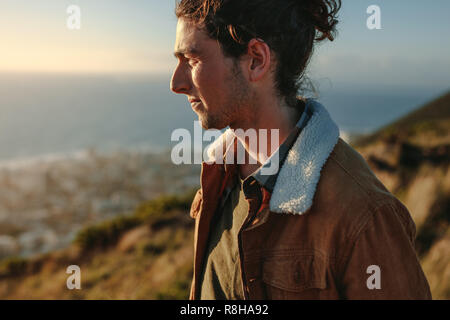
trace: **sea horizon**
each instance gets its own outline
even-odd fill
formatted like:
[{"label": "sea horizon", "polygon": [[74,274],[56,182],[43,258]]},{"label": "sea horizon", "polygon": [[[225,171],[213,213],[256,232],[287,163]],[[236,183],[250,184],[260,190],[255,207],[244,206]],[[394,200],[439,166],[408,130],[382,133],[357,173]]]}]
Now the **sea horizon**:
[{"label": "sea horizon", "polygon": [[[171,141],[171,134],[175,129],[184,128],[192,132],[197,117],[184,96],[174,95],[169,88],[170,75],[132,74],[74,74],[52,73],[0,73],[0,94],[3,98],[0,102],[0,167],[8,167],[55,159],[78,157],[89,150],[104,153],[119,151],[139,151],[158,153],[168,151],[177,143]],[[339,127],[344,140],[355,134],[369,134],[414,110],[445,92],[446,88],[408,86],[398,87],[379,85],[332,84],[329,80],[314,81],[320,95],[312,96],[325,106]]]}]

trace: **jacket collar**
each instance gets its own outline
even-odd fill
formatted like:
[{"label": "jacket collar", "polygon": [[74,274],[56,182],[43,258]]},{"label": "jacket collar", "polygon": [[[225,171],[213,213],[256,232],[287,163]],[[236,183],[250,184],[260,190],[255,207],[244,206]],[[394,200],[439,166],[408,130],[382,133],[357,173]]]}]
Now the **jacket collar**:
[{"label": "jacket collar", "polygon": [[[306,103],[312,111],[312,115],[306,126],[300,133],[297,139],[288,153],[286,158],[279,171],[277,179],[270,200],[270,210],[277,213],[298,214],[304,214],[312,206],[315,193],[320,177],[321,170],[339,139],[339,130],[337,125],[331,118],[327,110],[321,104],[314,100],[308,99]],[[227,157],[232,149],[236,150],[238,140],[231,129],[228,129],[208,147],[208,162],[215,162],[225,164],[223,168],[227,169]],[[219,162],[215,155],[222,155]]]}]

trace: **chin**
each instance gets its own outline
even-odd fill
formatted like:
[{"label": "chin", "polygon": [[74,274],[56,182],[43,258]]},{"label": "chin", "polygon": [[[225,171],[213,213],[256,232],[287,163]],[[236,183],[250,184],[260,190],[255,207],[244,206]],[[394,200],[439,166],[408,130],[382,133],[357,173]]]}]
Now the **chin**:
[{"label": "chin", "polygon": [[199,118],[200,123],[202,127],[202,128],[206,130],[210,130],[214,129],[217,130],[221,130],[227,127],[227,125],[224,125],[220,123],[217,121],[215,121],[212,119],[205,120],[204,118],[200,117]]},{"label": "chin", "polygon": [[208,130],[211,129],[208,122],[206,121],[205,120],[202,116],[199,115],[198,121],[199,121],[201,126],[204,130]]}]

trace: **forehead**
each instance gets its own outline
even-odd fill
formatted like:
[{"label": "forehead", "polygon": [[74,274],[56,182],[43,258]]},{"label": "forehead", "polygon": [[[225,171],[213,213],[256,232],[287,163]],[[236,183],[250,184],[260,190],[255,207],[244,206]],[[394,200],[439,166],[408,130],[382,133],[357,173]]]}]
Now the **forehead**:
[{"label": "forehead", "polygon": [[188,54],[188,53],[199,54],[208,50],[211,46],[218,45],[215,41],[209,38],[205,30],[199,28],[192,23],[184,19],[179,19],[177,25],[176,37],[174,50],[175,56],[178,56]]}]

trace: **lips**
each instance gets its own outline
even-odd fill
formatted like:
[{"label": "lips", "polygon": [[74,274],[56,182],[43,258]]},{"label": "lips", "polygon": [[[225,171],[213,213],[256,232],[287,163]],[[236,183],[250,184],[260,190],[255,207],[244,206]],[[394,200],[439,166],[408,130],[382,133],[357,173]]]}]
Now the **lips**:
[{"label": "lips", "polygon": [[201,104],[201,101],[199,100],[193,100],[191,103],[191,105],[192,109],[197,110]]},{"label": "lips", "polygon": [[189,101],[191,105],[192,109],[196,110],[197,109],[198,109],[201,104],[201,100],[200,99],[192,98],[193,99],[189,99]]}]

